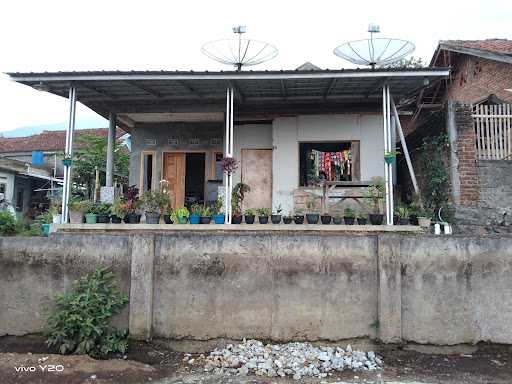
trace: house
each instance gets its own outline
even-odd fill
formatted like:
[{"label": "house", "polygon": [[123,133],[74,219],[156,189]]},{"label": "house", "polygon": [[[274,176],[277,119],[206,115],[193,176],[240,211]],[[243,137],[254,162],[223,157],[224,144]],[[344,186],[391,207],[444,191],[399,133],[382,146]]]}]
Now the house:
[{"label": "house", "polygon": [[[451,67],[451,74],[445,80],[419,94],[415,101],[417,108],[409,128],[407,140],[413,152],[413,161],[421,179],[421,162],[418,155],[421,142],[426,138],[444,133],[448,135],[449,145],[446,152],[446,168],[449,174],[449,184],[450,198],[456,209],[456,218],[459,224],[469,226],[509,226],[512,222],[512,41],[504,39],[490,39],[486,40],[450,40],[440,41],[430,63],[431,68]],[[404,190],[410,189],[411,183],[404,179]]]},{"label": "house", "polygon": [[[120,72],[10,73],[12,80],[37,88],[46,87],[51,93],[70,98],[71,107],[78,100],[93,110],[110,119],[110,132],[117,125],[131,134],[132,146],[129,183],[138,185],[142,192],[158,188],[161,179],[169,180],[174,196],[174,206],[181,206],[196,201],[211,201],[220,193],[226,197],[228,218],[231,207],[229,200],[233,186],[241,180],[252,187],[244,202],[245,207],[281,207],[286,211],[303,208],[308,197],[322,197],[323,187],[318,186],[318,178],[324,178],[328,183],[328,198],[334,205],[354,200],[362,208],[362,190],[375,175],[386,179],[387,193],[385,213],[388,225],[393,223],[393,186],[396,179],[394,166],[384,163],[384,153],[393,152],[401,102],[420,90],[427,88],[448,76],[449,72],[446,68],[406,69],[358,69],[322,70],[308,66],[303,70],[194,72],[168,71]],[[241,164],[232,176],[224,175],[219,163],[223,157],[235,157]],[[112,171],[110,164],[107,170],[107,187],[111,187],[108,176]],[[69,136],[74,131],[70,123]]]}]

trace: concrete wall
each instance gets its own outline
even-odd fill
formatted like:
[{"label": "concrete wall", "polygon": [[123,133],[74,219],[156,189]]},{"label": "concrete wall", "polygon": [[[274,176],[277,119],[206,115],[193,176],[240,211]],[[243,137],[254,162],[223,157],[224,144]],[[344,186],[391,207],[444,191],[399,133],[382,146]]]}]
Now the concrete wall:
[{"label": "concrete wall", "polygon": [[244,231],[210,232],[123,235],[59,234],[47,239],[0,238],[0,335],[33,333],[42,330],[46,310],[51,307],[51,297],[69,288],[72,281],[92,270],[97,263],[112,265],[121,282],[122,290],[130,293],[130,310],[117,320],[120,325],[129,325],[132,337],[144,339],[152,336],[188,340],[252,337],[269,340],[339,340],[360,337],[378,338],[385,342],[407,341],[443,345],[484,341],[512,344],[512,300],[512,237],[452,237],[380,235],[350,235],[334,232],[323,233],[251,232]]},{"label": "concrete wall", "polygon": [[361,180],[368,180],[375,176],[384,176],[384,162],[383,157],[384,147],[383,140],[382,115],[319,115],[277,118],[273,122],[273,139],[274,147],[273,170],[273,205],[281,205],[285,211],[293,210],[293,190],[299,186],[299,143],[311,141],[343,141],[360,140],[360,156]]}]

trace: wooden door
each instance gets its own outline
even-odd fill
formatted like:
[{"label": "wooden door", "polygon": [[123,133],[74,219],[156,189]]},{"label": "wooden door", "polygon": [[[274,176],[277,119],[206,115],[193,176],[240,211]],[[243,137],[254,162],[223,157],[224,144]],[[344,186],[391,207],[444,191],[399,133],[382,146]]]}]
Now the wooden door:
[{"label": "wooden door", "polygon": [[245,195],[242,209],[251,208],[261,208],[263,207],[272,208],[272,149],[242,149],[241,154],[241,158],[242,168],[241,173],[242,181],[250,186],[251,191]]},{"label": "wooden door", "polygon": [[184,206],[185,188],[185,177],[186,153],[166,153],[164,159],[164,168],[163,172],[164,178],[169,183],[169,187],[173,197],[172,206],[174,208]]}]

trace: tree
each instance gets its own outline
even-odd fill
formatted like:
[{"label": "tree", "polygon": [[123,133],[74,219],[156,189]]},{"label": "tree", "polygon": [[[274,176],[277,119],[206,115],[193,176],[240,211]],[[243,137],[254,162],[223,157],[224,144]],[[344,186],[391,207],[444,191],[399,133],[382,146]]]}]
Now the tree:
[{"label": "tree", "polygon": [[419,57],[412,56],[409,58],[404,58],[393,63],[382,66],[384,68],[422,68],[426,66],[426,64],[423,60],[423,59]]},{"label": "tree", "polygon": [[[95,171],[97,167],[101,171],[100,178],[102,185],[105,178],[104,173],[106,169],[107,145],[107,138],[93,135],[85,135],[80,137],[77,141],[82,144],[75,152],[73,167],[73,182],[86,188],[88,197],[92,196],[94,190],[95,178]],[[129,167],[129,154],[124,145],[116,141],[114,151],[114,179],[127,176]]]}]

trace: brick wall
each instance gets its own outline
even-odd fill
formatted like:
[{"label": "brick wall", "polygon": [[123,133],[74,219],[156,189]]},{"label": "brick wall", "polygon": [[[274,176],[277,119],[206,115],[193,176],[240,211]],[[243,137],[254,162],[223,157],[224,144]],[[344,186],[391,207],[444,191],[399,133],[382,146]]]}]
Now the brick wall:
[{"label": "brick wall", "polygon": [[462,56],[457,63],[455,71],[452,76],[452,81],[448,87],[447,96],[448,99],[463,103],[475,103],[485,98],[491,94],[495,94],[499,98],[505,101],[512,103],[512,93],[504,89],[512,89],[512,65],[471,56]]}]

